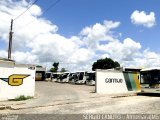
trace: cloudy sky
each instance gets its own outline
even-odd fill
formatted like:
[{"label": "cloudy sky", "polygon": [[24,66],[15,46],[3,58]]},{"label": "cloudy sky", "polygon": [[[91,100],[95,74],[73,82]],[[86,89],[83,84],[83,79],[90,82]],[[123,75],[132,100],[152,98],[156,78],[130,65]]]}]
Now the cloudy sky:
[{"label": "cloudy sky", "polygon": [[14,19],[13,30],[13,47],[12,58],[18,63],[40,64],[49,68],[53,62],[60,62],[60,67],[64,67],[69,70],[90,70],[92,66],[92,63],[98,59],[108,57],[119,62],[121,66],[130,67],[142,67],[159,66],[160,62],[160,49],[159,45],[160,31],[160,10],[159,6],[160,2],[159,0],[137,0],[132,1],[126,0],[60,0],[55,6],[56,0],[38,0],[29,10],[19,17],[15,18],[25,11],[34,1],[32,0],[0,0],[0,57],[7,57],[8,41],[8,36],[11,19]]}]

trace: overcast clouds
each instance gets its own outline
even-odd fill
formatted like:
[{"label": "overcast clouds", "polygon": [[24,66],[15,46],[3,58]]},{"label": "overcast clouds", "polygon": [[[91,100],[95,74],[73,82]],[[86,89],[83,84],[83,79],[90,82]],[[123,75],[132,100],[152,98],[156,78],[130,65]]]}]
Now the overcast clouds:
[{"label": "overcast clouds", "polygon": [[[149,66],[152,64],[152,66],[156,66],[160,63],[159,60],[160,55],[142,46],[138,41],[139,40],[134,40],[129,36],[123,40],[120,40],[117,36],[122,33],[118,33],[114,32],[120,25],[124,25],[119,21],[115,21],[109,20],[99,21],[92,25],[84,26],[78,35],[71,36],[70,38],[58,34],[58,26],[52,22],[42,17],[43,13],[40,7],[34,4],[31,9],[18,19],[14,21],[14,25],[13,30],[14,31],[13,38],[13,57],[17,62],[22,63],[41,64],[49,66],[55,61],[60,62],[61,66],[66,68],[69,70],[86,70],[91,69],[92,62],[100,58],[109,57],[121,63],[121,65],[126,66],[140,67]],[[25,10],[28,3],[24,0],[20,2],[12,2],[12,0],[5,0],[0,2],[0,41],[4,41],[6,46],[8,45],[8,36],[10,19],[14,18]],[[145,27],[153,27],[155,24],[155,15],[152,11],[148,16],[144,11],[133,11],[130,19],[133,24],[143,25]],[[0,57],[7,57],[7,51],[0,48]]]}]

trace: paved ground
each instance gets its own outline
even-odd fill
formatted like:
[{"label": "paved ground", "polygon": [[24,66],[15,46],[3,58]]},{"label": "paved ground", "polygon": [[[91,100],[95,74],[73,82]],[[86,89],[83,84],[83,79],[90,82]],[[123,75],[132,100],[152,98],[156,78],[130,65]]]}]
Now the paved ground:
[{"label": "paved ground", "polygon": [[50,114],[78,114],[83,113],[81,114],[92,113],[107,113],[111,114],[113,113],[119,114],[117,113],[124,114],[126,113],[131,114],[136,114],[134,113],[142,114],[146,113],[159,114],[160,112],[160,97],[151,95],[147,96],[142,95],[136,96],[130,96],[126,97],[122,96],[120,97],[116,97],[112,95],[99,95],[95,93],[94,94],[95,86],[79,85],[67,84],[51,82],[45,82],[39,81],[41,82],[36,82],[36,96],[34,99],[23,101],[15,102],[11,101],[7,102],[0,102],[0,106],[6,106],[7,109],[3,110],[0,110],[0,113],[4,113],[4,114],[8,113],[13,114],[27,114],[34,113],[43,114],[41,113]]}]

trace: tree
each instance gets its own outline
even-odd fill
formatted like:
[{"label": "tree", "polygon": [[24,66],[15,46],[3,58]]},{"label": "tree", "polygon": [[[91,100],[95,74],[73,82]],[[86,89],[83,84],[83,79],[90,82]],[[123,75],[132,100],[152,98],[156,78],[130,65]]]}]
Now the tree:
[{"label": "tree", "polygon": [[53,64],[53,68],[54,67],[56,71],[58,70],[59,62],[56,63],[55,61]]},{"label": "tree", "polygon": [[52,66],[54,67],[50,69],[50,72],[57,72],[59,64],[59,62],[54,62]]},{"label": "tree", "polygon": [[110,69],[118,67],[120,67],[120,64],[116,61],[114,61],[110,58],[105,57],[107,58],[103,59],[100,59],[93,63],[92,68],[92,70],[99,69]]},{"label": "tree", "polygon": [[114,68],[119,67],[120,67],[120,64],[116,61],[114,61]]},{"label": "tree", "polygon": [[66,72],[66,70],[67,69],[63,68],[62,67],[61,72]]},{"label": "tree", "polygon": [[51,67],[50,72],[58,72],[54,69],[56,68],[52,68]]}]

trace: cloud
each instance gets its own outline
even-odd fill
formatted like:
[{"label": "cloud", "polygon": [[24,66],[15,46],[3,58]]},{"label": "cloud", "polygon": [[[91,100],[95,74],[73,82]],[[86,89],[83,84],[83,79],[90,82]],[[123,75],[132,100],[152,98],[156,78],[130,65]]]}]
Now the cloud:
[{"label": "cloud", "polygon": [[143,51],[139,57],[134,58],[134,62],[133,60],[131,64],[129,65],[131,66],[138,66],[144,68],[151,67],[155,67],[159,66],[160,62],[160,54],[157,53],[149,50],[147,49]]},{"label": "cloud", "polygon": [[0,57],[7,58],[8,53],[7,55],[7,51],[4,50],[0,50]]},{"label": "cloud", "polygon": [[89,27],[88,26],[83,29],[82,30],[80,33],[80,34],[83,38],[83,41],[86,43],[87,47],[96,49],[98,46],[98,42],[101,41],[112,41],[114,40],[113,36],[111,32],[112,29],[117,28],[120,24],[120,22],[116,22],[110,21],[105,20],[103,23],[104,24],[97,23]]},{"label": "cloud", "polygon": [[112,41],[107,44],[101,45],[99,45],[99,50],[103,51],[109,54],[110,57],[119,61],[132,61],[134,57],[137,57],[139,53],[139,51],[141,48],[141,47],[140,43],[134,41],[130,38],[125,38],[123,42],[121,42],[118,40]]},{"label": "cloud", "polygon": [[43,13],[42,12],[40,7],[36,5],[32,5],[32,6],[29,11],[32,11],[30,13],[35,16],[39,16]]},{"label": "cloud", "polygon": [[[21,63],[38,64],[46,66],[49,68],[52,66],[53,62],[60,62],[60,68],[64,67],[68,70],[74,71],[79,70],[91,70],[92,63],[98,59],[102,58],[109,57],[119,62],[124,66],[145,66],[154,65],[155,66],[159,64],[159,61],[160,55],[152,51],[148,50],[142,50],[142,47],[140,43],[128,37],[121,41],[118,37],[116,37],[120,35],[113,30],[120,26],[120,21],[105,20],[101,23],[96,23],[92,25],[84,27],[80,32],[79,35],[75,35],[68,38],[58,33],[58,26],[43,17],[41,8],[37,5],[34,5],[32,8],[19,18],[14,21],[13,32],[14,30],[13,39],[13,50],[12,57],[16,62]],[[16,2],[12,0],[7,0],[5,1],[0,1],[0,41],[4,41],[5,43],[4,45],[8,46],[8,36],[10,19],[14,18],[25,10],[29,4],[29,3],[24,0],[22,1]],[[0,57],[7,57],[7,51],[3,49],[0,49]]]},{"label": "cloud", "polygon": [[155,17],[155,13],[154,12],[150,12],[148,15],[145,11],[141,11],[141,12],[137,10],[133,12],[130,18],[132,23],[138,25],[143,25],[144,27],[148,27],[148,28],[152,27],[156,24]]}]

